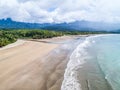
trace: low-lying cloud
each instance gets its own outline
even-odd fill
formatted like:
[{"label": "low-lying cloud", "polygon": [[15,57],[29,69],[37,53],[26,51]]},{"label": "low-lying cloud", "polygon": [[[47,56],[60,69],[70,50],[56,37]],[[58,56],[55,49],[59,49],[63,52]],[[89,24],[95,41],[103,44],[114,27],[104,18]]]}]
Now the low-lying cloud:
[{"label": "low-lying cloud", "polygon": [[9,17],[13,19],[14,20],[23,22],[48,23],[54,23],[69,22],[83,20],[91,21],[108,22],[120,22],[120,1],[118,0],[50,0],[52,1],[48,0],[0,0],[0,19]]}]

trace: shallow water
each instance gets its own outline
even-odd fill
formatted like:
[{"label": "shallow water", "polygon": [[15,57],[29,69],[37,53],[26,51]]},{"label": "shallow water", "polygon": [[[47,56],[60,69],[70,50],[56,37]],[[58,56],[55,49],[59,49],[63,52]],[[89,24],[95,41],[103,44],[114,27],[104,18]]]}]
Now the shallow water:
[{"label": "shallow water", "polygon": [[61,88],[61,90],[120,90],[120,49],[120,35],[116,35],[118,34],[114,35],[98,35],[94,36],[86,37],[86,39],[79,43],[79,44],[70,57],[70,59],[67,65],[66,72],[65,70],[64,79]]}]

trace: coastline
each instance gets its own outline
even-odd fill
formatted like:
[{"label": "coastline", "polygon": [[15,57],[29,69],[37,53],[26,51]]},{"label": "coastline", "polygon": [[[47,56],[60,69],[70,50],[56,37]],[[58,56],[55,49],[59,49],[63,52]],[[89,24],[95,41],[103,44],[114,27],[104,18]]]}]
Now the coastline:
[{"label": "coastline", "polygon": [[[8,48],[8,47],[2,50],[0,50],[0,89],[3,90],[59,90],[61,89],[61,85],[63,80],[64,74],[69,57],[72,51],[76,45],[75,44],[77,37],[74,38],[70,36],[69,38],[65,36],[66,37],[59,37],[52,39],[47,39],[41,40],[39,41],[41,42],[26,40],[25,39],[24,43],[14,44],[14,43],[9,46],[12,46]],[[60,41],[67,41],[65,40],[70,40],[70,41],[64,44],[59,44],[62,42]],[[46,43],[41,41],[47,41]],[[56,42],[60,42],[60,43],[54,43]]]},{"label": "coastline", "polygon": [[[81,44],[85,48],[84,45],[85,37],[89,36],[81,35],[80,36],[62,36],[62,37],[50,38],[50,39],[27,39],[27,40],[23,40],[24,41],[24,43],[23,42],[16,44],[14,43],[10,45],[11,47],[5,48],[6,49],[0,50],[0,90],[73,90],[73,87],[74,89],[77,88],[76,86],[73,85],[71,85],[74,84],[72,81],[70,81],[70,84],[68,83],[69,82],[69,80],[73,80],[75,82],[74,78],[73,79],[69,79],[69,75],[71,77],[74,75],[72,73],[74,73],[75,74],[76,82],[78,82],[79,84],[75,84],[75,85],[79,85],[80,84],[81,86],[77,87],[83,89],[83,90],[89,90],[89,89],[94,88],[94,90],[98,89],[99,90],[112,90],[109,84],[105,78],[96,60],[96,58],[93,57],[90,57],[93,60],[86,59],[85,63],[82,64],[81,66],[79,64],[77,68],[77,65],[75,65],[75,63],[78,64],[77,62],[75,62],[77,59],[80,59],[80,63],[82,59],[84,59],[87,58],[87,55],[86,56],[84,56],[85,53],[84,53],[85,51],[81,52],[83,49],[80,45],[80,43],[83,43],[83,44]],[[74,56],[76,56],[76,52],[79,52],[80,55],[80,52],[83,54],[83,57],[76,58]],[[71,59],[73,59],[72,66],[71,65],[69,62],[71,62]],[[91,55],[90,56],[94,56],[95,53],[91,53]],[[74,53],[74,50],[79,50]],[[67,83],[65,84],[64,79]],[[86,43],[87,46],[89,43]],[[66,72],[68,76],[66,76]],[[67,85],[63,87],[63,85]],[[66,88],[70,86],[70,88]],[[68,82],[66,81],[67,78]],[[78,46],[81,48],[78,48]],[[75,68],[74,68],[74,65],[75,65]],[[70,71],[70,70],[73,70],[73,71]],[[75,72],[73,72],[75,70]],[[87,51],[87,52],[90,53]],[[89,57],[89,54],[88,57]],[[98,81],[98,82],[95,82]],[[70,65],[70,67],[69,66]]]}]

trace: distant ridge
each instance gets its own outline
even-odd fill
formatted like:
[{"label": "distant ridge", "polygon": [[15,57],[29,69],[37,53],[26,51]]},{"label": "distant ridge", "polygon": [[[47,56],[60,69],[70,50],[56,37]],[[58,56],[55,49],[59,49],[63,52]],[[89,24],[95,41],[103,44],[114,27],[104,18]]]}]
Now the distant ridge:
[{"label": "distant ridge", "polygon": [[1,19],[0,22],[0,28],[5,29],[25,29],[23,28],[32,29],[41,28],[42,26],[42,25],[34,23],[30,23],[18,22],[14,21],[10,18],[6,18],[8,19]]},{"label": "distant ridge", "polygon": [[41,24],[37,23],[30,23],[20,22],[14,21],[10,18],[6,18],[8,19],[1,19],[0,22],[0,29],[40,29],[55,30],[71,30],[86,31],[108,31],[117,30],[117,32],[120,28],[120,24],[115,24],[117,23],[112,24],[96,22],[82,21],[77,21],[69,23],[62,23],[58,24],[52,23],[45,23]]}]

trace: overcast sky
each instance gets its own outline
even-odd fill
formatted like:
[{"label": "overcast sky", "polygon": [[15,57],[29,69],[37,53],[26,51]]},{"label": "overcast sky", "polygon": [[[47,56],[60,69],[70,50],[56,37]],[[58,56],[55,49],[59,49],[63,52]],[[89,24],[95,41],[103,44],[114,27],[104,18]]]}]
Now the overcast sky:
[{"label": "overcast sky", "polygon": [[120,0],[0,0],[0,19],[9,17],[13,19],[13,20],[25,22],[31,22],[44,23],[46,22],[51,23],[55,22],[58,23],[65,22],[69,22],[81,20],[93,21],[106,22],[120,22]]}]

